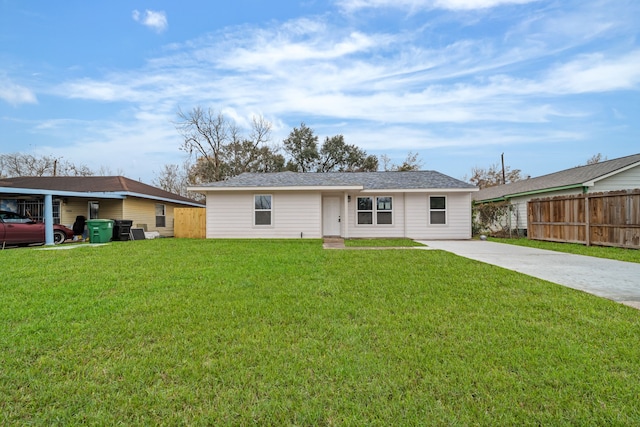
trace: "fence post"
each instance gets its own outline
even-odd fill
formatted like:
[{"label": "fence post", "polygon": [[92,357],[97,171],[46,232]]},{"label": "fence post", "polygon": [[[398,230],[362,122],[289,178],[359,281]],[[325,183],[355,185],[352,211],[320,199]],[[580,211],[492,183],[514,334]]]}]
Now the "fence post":
[{"label": "fence post", "polygon": [[585,194],[584,202],[585,210],[585,229],[586,227],[585,234],[585,242],[586,246],[590,246],[591,245],[590,238],[590,218],[589,199],[589,195]]}]

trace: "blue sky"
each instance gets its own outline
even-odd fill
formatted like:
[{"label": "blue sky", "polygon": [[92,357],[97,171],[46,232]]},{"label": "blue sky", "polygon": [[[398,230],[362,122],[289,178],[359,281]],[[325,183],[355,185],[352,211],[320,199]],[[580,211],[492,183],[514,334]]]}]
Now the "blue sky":
[{"label": "blue sky", "polygon": [[0,151],[54,156],[98,170],[151,183],[164,164],[182,164],[187,155],[178,149],[182,141],[174,126],[179,108],[186,112],[196,106],[215,109],[245,127],[259,114],[273,123],[272,144],[278,144],[303,121],[322,138],[338,134],[372,154],[385,154],[400,163],[409,151],[420,153],[423,169],[434,169],[462,180],[474,168],[498,163],[503,152],[506,164],[534,177],[581,164],[598,152],[610,159],[640,152],[640,1],[634,0],[313,0],[292,1],[236,0],[232,2],[143,0],[47,1],[0,0]]}]

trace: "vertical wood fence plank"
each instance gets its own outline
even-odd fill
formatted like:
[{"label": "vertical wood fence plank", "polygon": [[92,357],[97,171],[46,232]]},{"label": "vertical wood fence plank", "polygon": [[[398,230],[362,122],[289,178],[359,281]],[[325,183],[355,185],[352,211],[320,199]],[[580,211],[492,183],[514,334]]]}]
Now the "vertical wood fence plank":
[{"label": "vertical wood fence plank", "polygon": [[175,218],[174,223],[174,234],[176,238],[206,238],[206,208],[176,208],[174,211]]},{"label": "vertical wood fence plank", "polygon": [[640,249],[640,189],[557,197],[531,200],[527,208],[528,235],[529,239],[581,243],[589,245],[613,246]]},{"label": "vertical wood fence plank", "polygon": [[585,222],[585,242],[586,246],[591,246],[591,228],[590,213],[589,215],[590,209],[589,205],[590,203],[590,197],[587,195],[585,195],[584,200],[584,208],[585,214],[584,218]]}]

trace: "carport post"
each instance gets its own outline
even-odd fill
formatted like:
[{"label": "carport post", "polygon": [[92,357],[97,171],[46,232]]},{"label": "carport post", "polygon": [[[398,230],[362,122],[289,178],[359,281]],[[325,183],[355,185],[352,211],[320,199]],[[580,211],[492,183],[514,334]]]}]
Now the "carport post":
[{"label": "carport post", "polygon": [[44,212],[45,234],[45,245],[54,245],[53,230],[53,209],[52,194],[44,194]]}]

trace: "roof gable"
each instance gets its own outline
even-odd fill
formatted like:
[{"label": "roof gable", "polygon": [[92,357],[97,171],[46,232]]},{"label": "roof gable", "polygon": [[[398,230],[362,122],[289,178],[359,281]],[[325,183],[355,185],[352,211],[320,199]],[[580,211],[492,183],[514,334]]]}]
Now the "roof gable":
[{"label": "roof gable", "polygon": [[576,167],[545,175],[539,177],[531,178],[508,184],[491,187],[483,189],[474,195],[474,199],[479,201],[486,200],[492,200],[510,197],[524,193],[552,191],[565,188],[579,187],[598,180],[631,168],[640,166],[640,154],[636,154],[628,156],[601,162],[590,165]]}]

